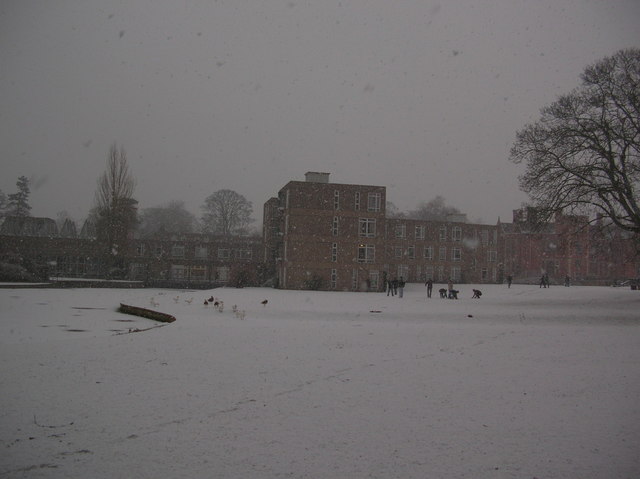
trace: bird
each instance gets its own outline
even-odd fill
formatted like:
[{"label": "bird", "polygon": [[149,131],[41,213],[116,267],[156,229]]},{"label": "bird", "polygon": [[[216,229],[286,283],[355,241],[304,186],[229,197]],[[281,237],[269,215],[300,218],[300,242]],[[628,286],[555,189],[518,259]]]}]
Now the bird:
[{"label": "bird", "polygon": [[209,304],[207,299],[205,299],[204,302],[204,306],[208,306],[208,304]]},{"label": "bird", "polygon": [[209,297],[207,301],[211,303],[212,302],[214,301],[214,297],[212,296]]},{"label": "bird", "polygon": [[264,300],[260,303],[264,306],[266,306],[268,302],[268,300],[266,299]]}]

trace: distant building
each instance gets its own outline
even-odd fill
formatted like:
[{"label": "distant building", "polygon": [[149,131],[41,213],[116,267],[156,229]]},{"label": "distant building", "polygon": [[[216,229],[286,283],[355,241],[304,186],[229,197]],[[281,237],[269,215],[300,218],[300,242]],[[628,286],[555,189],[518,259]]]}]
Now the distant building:
[{"label": "distant building", "polygon": [[437,281],[494,282],[500,280],[502,272],[498,268],[498,231],[496,226],[466,224],[466,215],[458,215],[445,222],[387,218],[385,213],[386,191],[385,186],[338,184],[329,182],[329,173],[306,173],[306,181],[291,181],[280,190],[277,197],[266,201],[264,226],[265,260],[276,274],[278,287],[289,289],[312,289],[358,291],[380,291],[384,289],[384,280],[396,277],[415,282],[431,278]]},{"label": "distant building", "polygon": [[[615,281],[640,277],[639,238],[599,219],[594,223],[584,216],[556,215],[554,221],[540,224],[536,208],[526,207],[513,211],[513,222],[491,225],[467,223],[466,214],[452,215],[445,222],[386,217],[386,186],[329,183],[329,173],[308,172],[304,181],[290,181],[272,198],[264,203],[263,236],[220,236],[205,234],[179,234],[162,231],[145,238],[132,237],[118,254],[123,266],[117,273],[124,279],[139,281],[150,286],[180,288],[210,288],[223,285],[239,286],[268,285],[286,289],[317,289],[333,291],[383,291],[386,280],[401,277],[408,282],[423,282],[430,278],[439,283],[501,283],[509,275],[517,282],[536,283],[545,272],[554,283],[562,283],[567,275],[573,284],[611,284]],[[96,238],[95,222],[86,220],[78,236],[73,222],[66,222],[59,231],[52,218],[6,217],[0,219],[0,264],[18,265],[54,277],[105,278],[105,246]]]},{"label": "distant building", "polygon": [[564,282],[564,278],[568,276],[574,284],[610,284],[615,280],[640,277],[640,258],[637,251],[638,240],[636,236],[611,225],[605,226],[601,220],[593,223],[585,216],[573,216],[557,214],[553,222],[539,223],[535,208],[527,207],[513,212],[513,223],[503,223],[499,225],[502,242],[501,256],[506,274],[511,274],[517,282],[537,282],[542,274],[548,274],[552,281],[560,284]]}]

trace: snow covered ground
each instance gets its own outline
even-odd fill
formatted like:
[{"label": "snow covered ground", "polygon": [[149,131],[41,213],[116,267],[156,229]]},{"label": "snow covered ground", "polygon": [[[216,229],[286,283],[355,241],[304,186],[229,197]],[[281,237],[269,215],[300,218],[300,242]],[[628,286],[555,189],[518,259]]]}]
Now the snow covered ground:
[{"label": "snow covered ground", "polygon": [[[197,291],[90,289],[0,289],[0,477],[5,478],[459,478],[640,478],[640,292],[626,288],[507,286],[483,285],[483,299],[471,299],[471,286],[461,285],[460,300],[427,299],[422,285],[409,285],[402,299],[379,293],[298,292],[256,288]],[[167,325],[115,312],[120,301],[176,315],[177,321]],[[211,294],[225,301],[223,313],[202,303]]]}]

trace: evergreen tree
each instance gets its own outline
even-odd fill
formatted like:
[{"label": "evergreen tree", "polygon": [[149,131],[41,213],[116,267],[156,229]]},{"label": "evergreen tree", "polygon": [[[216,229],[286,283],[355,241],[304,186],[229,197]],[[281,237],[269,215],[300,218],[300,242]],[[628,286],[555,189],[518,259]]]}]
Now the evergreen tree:
[{"label": "evergreen tree", "polygon": [[15,216],[30,216],[31,207],[29,203],[30,188],[29,187],[29,179],[24,176],[20,176],[16,184],[18,189],[17,193],[9,194],[8,197],[8,214]]}]

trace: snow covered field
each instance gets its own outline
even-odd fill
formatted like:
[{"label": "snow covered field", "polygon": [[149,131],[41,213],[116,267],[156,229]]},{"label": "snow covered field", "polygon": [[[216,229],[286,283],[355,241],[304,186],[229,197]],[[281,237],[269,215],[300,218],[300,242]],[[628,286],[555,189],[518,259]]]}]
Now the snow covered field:
[{"label": "snow covered field", "polygon": [[[461,285],[460,300],[427,299],[422,285],[409,285],[402,299],[379,293],[298,292],[256,288],[197,291],[90,289],[0,289],[0,477],[7,478],[443,478],[640,478],[640,292],[626,288],[507,286],[482,286],[483,299],[471,299],[471,285]],[[176,315],[177,321],[168,325],[114,312],[120,301]],[[211,294],[225,301],[223,313],[202,303]],[[244,313],[244,321],[232,312],[233,304]]]}]

